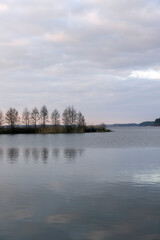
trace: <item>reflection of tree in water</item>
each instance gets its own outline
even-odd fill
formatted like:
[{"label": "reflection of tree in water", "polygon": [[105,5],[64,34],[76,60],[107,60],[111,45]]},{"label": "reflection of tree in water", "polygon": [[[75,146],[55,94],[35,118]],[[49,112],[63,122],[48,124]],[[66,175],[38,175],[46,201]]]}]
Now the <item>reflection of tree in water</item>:
[{"label": "reflection of tree in water", "polygon": [[52,153],[53,157],[58,158],[60,154],[60,149],[56,148],[52,150]]},{"label": "reflection of tree in water", "polygon": [[39,159],[40,151],[39,149],[35,148],[33,148],[32,151],[32,156],[35,161],[37,161]]},{"label": "reflection of tree in water", "polygon": [[4,153],[3,149],[0,149],[0,160],[2,160],[3,154]]},{"label": "reflection of tree in water", "polygon": [[10,150],[9,148],[7,152],[8,158],[10,161],[12,163],[17,161],[19,156],[19,149],[15,148],[10,148]]},{"label": "reflection of tree in water", "polygon": [[30,154],[32,154],[32,160],[33,158],[36,162],[37,161],[41,158],[45,164],[46,162],[47,164],[47,160],[49,156],[49,152],[47,148],[39,148],[41,149],[35,148],[31,149],[27,148],[25,149],[24,150],[24,156],[25,160],[28,160],[30,158]]},{"label": "reflection of tree in water", "polygon": [[27,148],[26,149],[25,148],[23,153],[25,160],[28,160],[30,156],[30,150],[31,149]]},{"label": "reflection of tree in water", "polygon": [[67,148],[69,149],[64,149],[64,155],[67,160],[72,161],[70,160],[75,160],[77,157],[82,156],[82,155],[84,151],[83,149],[75,149]]},{"label": "reflection of tree in water", "polygon": [[79,149],[78,151],[78,155],[81,156],[83,155],[84,151],[83,149]]},{"label": "reflection of tree in water", "polygon": [[[48,148],[24,148],[22,153],[23,153],[24,160],[27,161],[30,159],[33,160],[38,161],[39,159],[43,161],[43,163],[47,163],[50,155],[50,152]],[[68,160],[69,162],[83,155],[84,150],[82,149],[81,149],[68,148],[64,149],[64,158]],[[18,160],[19,156],[19,149],[17,148],[9,148],[6,153],[8,158],[11,162],[15,162]],[[55,149],[52,149],[52,155],[55,159],[59,158],[61,149],[57,148],[53,148]],[[4,149],[0,148],[0,159],[3,159],[4,151]]]},{"label": "reflection of tree in water", "polygon": [[48,162],[49,152],[47,148],[42,148],[41,152],[41,156],[44,163],[47,163]]}]

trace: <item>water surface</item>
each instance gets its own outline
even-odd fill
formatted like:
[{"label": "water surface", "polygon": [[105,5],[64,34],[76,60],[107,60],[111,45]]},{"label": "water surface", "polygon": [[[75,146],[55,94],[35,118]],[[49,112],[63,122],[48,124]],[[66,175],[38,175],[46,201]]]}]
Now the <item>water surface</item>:
[{"label": "water surface", "polygon": [[27,240],[31,239],[36,240],[49,240],[53,239],[64,240],[129,240],[160,240],[160,158],[160,128],[149,128],[115,128],[113,133],[105,133],[45,135],[0,135],[0,240]]}]

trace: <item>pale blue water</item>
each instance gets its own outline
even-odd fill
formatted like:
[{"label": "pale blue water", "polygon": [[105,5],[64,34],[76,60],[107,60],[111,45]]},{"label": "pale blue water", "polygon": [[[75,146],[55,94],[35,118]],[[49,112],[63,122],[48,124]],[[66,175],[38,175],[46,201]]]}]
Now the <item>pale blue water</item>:
[{"label": "pale blue water", "polygon": [[160,240],[160,128],[145,128],[115,128],[113,133],[100,133],[61,135],[0,135],[0,240],[49,240],[53,239],[60,240],[136,240]]}]

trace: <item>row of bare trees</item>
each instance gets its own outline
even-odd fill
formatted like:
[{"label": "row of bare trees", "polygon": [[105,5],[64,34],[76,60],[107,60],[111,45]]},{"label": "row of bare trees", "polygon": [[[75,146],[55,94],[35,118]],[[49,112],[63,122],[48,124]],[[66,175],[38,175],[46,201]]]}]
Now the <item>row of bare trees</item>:
[{"label": "row of bare trees", "polygon": [[28,110],[28,108],[25,108],[20,118],[20,116],[18,112],[15,108],[10,108],[4,115],[2,111],[0,111],[0,126],[8,125],[12,128],[13,128],[18,125],[25,125],[25,127],[35,126],[34,127],[36,128],[38,124],[39,125],[44,127],[48,124],[53,124],[51,125],[57,126],[61,124],[61,120],[64,126],[81,126],[79,127],[85,126],[85,118],[81,112],[77,112],[77,110],[72,106],[70,106],[66,107],[62,115],[62,119],[58,110],[54,109],[50,116],[48,110],[46,106],[43,106],[39,111],[37,107],[36,107],[31,111]]}]

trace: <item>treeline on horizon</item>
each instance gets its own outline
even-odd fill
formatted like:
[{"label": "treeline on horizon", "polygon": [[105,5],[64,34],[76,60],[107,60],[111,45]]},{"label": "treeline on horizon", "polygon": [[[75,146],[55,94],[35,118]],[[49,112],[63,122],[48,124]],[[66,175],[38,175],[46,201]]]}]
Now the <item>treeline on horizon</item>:
[{"label": "treeline on horizon", "polygon": [[10,108],[5,114],[1,111],[0,112],[0,132],[1,134],[10,133],[74,133],[79,132],[77,133],[102,131],[102,129],[98,129],[92,126],[86,126],[86,123],[84,115],[79,111],[76,110],[73,106],[69,106],[65,108],[61,116],[60,112],[55,108],[51,114],[49,116],[49,113],[48,108],[44,105],[39,111],[37,107],[36,107],[31,110],[33,111],[29,111],[28,108],[24,108],[23,113],[19,114],[18,110],[14,108]]}]

